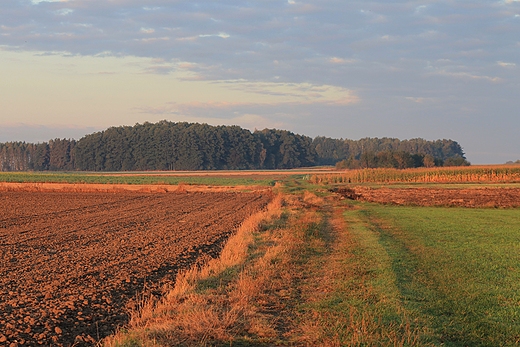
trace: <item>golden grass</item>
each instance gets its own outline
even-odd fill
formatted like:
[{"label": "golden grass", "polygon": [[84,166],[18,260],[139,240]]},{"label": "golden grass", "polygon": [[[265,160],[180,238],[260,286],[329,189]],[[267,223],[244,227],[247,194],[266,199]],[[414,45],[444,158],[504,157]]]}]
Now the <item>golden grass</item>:
[{"label": "golden grass", "polygon": [[146,193],[163,193],[174,192],[178,193],[197,192],[207,193],[212,192],[246,192],[253,191],[257,192],[264,191],[271,191],[272,187],[254,185],[219,186],[201,185],[194,184],[192,185],[181,183],[177,185],[163,184],[126,184],[92,183],[59,183],[37,182],[26,182],[22,183],[16,182],[0,182],[0,191],[52,191],[75,192],[123,192],[128,191]]},{"label": "golden grass", "polygon": [[211,260],[202,268],[194,268],[178,275],[175,286],[159,302],[149,301],[143,302],[141,309],[132,313],[127,331],[121,331],[103,341],[106,347],[123,346],[170,346],[174,345],[197,346],[209,344],[215,341],[231,341],[238,335],[270,336],[274,333],[269,321],[260,314],[254,298],[258,298],[261,291],[269,280],[269,264],[283,246],[271,248],[252,266],[242,269],[236,279],[228,283],[220,277],[221,283],[204,291],[199,288],[204,281],[217,280],[224,272],[237,267],[244,266],[249,249],[253,242],[253,234],[259,231],[263,223],[280,218],[283,199],[278,195],[268,206],[266,210],[258,213],[245,220],[235,235],[228,240],[219,258]]},{"label": "golden grass", "polygon": [[319,197],[313,193],[306,190],[306,191],[303,192],[303,202],[304,202],[308,205],[317,207],[321,206],[324,202],[324,199],[320,197]]},{"label": "golden grass", "polygon": [[496,165],[498,166],[445,167],[435,168],[397,169],[388,169],[384,168],[372,169],[349,170],[332,174],[315,174],[310,177],[310,182],[316,184],[355,183],[462,183],[501,182],[520,182],[520,167],[512,166]]}]

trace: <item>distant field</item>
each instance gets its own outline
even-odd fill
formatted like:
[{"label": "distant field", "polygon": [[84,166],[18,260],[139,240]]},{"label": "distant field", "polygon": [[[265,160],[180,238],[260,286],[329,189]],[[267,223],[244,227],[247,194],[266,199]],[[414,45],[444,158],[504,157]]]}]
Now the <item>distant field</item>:
[{"label": "distant field", "polygon": [[198,171],[182,172],[178,171],[156,172],[105,172],[107,173],[92,172],[0,172],[0,182],[33,183],[69,183],[78,184],[82,183],[89,184],[127,184],[142,185],[159,184],[176,185],[180,184],[195,185],[216,185],[221,186],[252,185],[273,186],[276,181],[284,179],[290,176],[294,176],[298,178],[307,177],[317,172],[333,172],[328,168],[324,169],[320,168],[314,168],[310,169],[290,170],[255,171]]},{"label": "distant field", "polygon": [[334,173],[313,174],[310,178],[310,182],[318,184],[343,184],[347,183],[354,184],[377,183],[466,183],[520,183],[520,166],[511,166],[502,165],[498,166],[445,167],[435,168],[428,168],[406,169],[402,170],[394,169],[372,169],[350,170]]},{"label": "distant field", "polygon": [[260,176],[256,177],[242,176],[224,177],[226,176],[209,176],[177,175],[173,176],[142,174],[138,173],[121,175],[107,174],[71,173],[0,173],[0,182],[35,183],[70,183],[77,184],[81,183],[88,184],[126,184],[139,185],[162,184],[176,185],[181,184],[216,185],[223,186],[246,185],[256,185],[273,186],[276,180],[276,177]]},{"label": "distant field", "polygon": [[500,186],[483,184],[477,187],[473,185],[467,186],[460,185],[455,188],[447,186],[436,187],[430,185],[426,187],[422,185],[409,187],[374,187],[358,186],[350,188],[342,187],[336,187],[332,189],[336,192],[343,195],[348,198],[364,201],[395,205],[424,206],[450,206],[476,208],[503,208],[520,207],[520,186],[512,184]]},{"label": "distant field", "polygon": [[329,167],[306,168],[287,170],[184,171],[130,172],[0,172],[0,182],[64,183],[117,184],[169,184],[174,185],[183,184],[231,186],[236,185],[257,185],[272,186],[277,181],[286,180],[290,178],[316,185],[369,184],[414,184],[433,185],[446,184],[450,185],[463,184],[520,184],[520,166],[503,166],[483,166],[436,168],[425,168],[398,170],[394,169],[370,169],[337,171]]},{"label": "distant field", "polygon": [[366,249],[371,249],[374,272],[370,275],[373,285],[388,296],[387,301],[396,303],[414,323],[411,328],[426,332],[421,339],[434,345],[457,346],[497,346],[516,345],[520,338],[520,227],[520,211],[516,209],[495,210],[491,209],[410,207],[369,204],[363,204],[353,211],[345,212],[350,222],[361,221],[366,227],[354,230],[354,235]]}]

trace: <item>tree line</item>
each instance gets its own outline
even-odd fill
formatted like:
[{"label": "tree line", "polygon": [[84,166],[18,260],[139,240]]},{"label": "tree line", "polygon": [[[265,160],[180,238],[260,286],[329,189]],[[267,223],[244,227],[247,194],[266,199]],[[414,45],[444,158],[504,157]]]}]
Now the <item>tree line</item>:
[{"label": "tree line", "polygon": [[468,165],[461,147],[456,141],[450,140],[429,141],[422,139],[401,140],[392,138],[367,138],[359,140],[335,139],[324,137],[311,138],[284,130],[269,129],[250,131],[237,126],[213,126],[206,124],[162,121],[157,123],[146,123],[127,126],[114,127],[87,135],[77,141],[72,139],[56,139],[36,144],[21,142],[0,143],[0,171],[68,171],[72,170],[87,171],[135,171],[158,170],[231,170],[254,169],[286,169],[322,165],[335,165],[339,168],[384,167],[406,168],[423,166]]},{"label": "tree line", "polygon": [[56,139],[46,142],[37,144],[21,142],[14,142],[0,143],[0,171],[65,171],[76,170],[75,162],[74,158],[76,141],[68,139]]},{"label": "tree line", "polygon": [[394,138],[364,138],[359,140],[341,139],[335,139],[323,137],[317,137],[313,141],[317,156],[319,165],[335,165],[340,169],[378,168],[379,167],[400,169],[418,167],[449,166],[465,166],[470,164],[466,159],[461,146],[455,141],[447,139],[431,141],[420,138],[401,140]]}]

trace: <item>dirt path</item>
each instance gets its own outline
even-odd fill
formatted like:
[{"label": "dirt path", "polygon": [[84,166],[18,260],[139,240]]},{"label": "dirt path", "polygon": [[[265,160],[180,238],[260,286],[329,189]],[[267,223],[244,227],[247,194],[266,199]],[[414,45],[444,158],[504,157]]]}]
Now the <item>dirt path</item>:
[{"label": "dirt path", "polygon": [[51,345],[56,346],[87,345],[111,333],[128,319],[128,310],[132,305],[136,294],[144,290],[159,294],[163,285],[171,283],[177,272],[218,253],[223,243],[247,216],[265,206],[269,199],[268,194],[250,193],[185,193],[151,194],[126,192],[92,193],[0,191],[0,307],[0,345]]}]

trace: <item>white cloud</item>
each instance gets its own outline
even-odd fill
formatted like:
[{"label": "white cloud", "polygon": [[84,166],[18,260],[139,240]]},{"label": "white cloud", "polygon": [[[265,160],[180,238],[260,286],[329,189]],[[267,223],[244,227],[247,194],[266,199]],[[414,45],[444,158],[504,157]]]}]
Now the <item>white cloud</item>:
[{"label": "white cloud", "polygon": [[405,97],[405,99],[416,103],[420,104],[428,102],[432,102],[436,99],[429,97]]},{"label": "white cloud", "polygon": [[421,5],[416,7],[414,13],[416,14],[420,14],[424,13],[427,8],[427,6],[425,5]]},{"label": "white cloud", "polygon": [[357,60],[353,59],[345,59],[337,57],[331,57],[329,60],[330,63],[337,64],[346,64],[353,63]]},{"label": "white cloud", "polygon": [[497,61],[497,65],[501,66],[502,67],[510,68],[512,67],[516,67],[516,64],[514,63],[509,62]]},{"label": "white cloud", "polygon": [[226,39],[230,37],[230,35],[226,33],[221,33],[223,32],[216,34],[202,34],[197,36],[203,38],[208,37],[218,37]]},{"label": "white cloud", "polygon": [[70,0],[31,0],[32,4],[35,4],[36,5],[43,2],[67,2]]},{"label": "white cloud", "polygon": [[498,77],[493,77],[484,75],[480,75],[467,72],[454,72],[446,70],[438,70],[432,74],[440,75],[457,78],[476,80],[483,80],[495,83],[498,83],[503,81],[503,79]]},{"label": "white cloud", "polygon": [[155,32],[155,29],[151,28],[147,28],[141,27],[140,32],[147,34],[151,34]]},{"label": "white cloud", "polygon": [[63,8],[65,9],[62,9],[55,11],[56,14],[64,16],[68,15],[74,12],[74,10],[67,8]]},{"label": "white cloud", "polygon": [[370,23],[374,23],[375,24],[379,23],[383,23],[387,21],[387,17],[378,13],[374,12],[375,11],[361,9],[359,12],[369,19]]},{"label": "white cloud", "polygon": [[217,83],[224,85],[228,88],[254,94],[269,96],[268,103],[281,103],[294,102],[311,104],[314,103],[340,104],[346,105],[359,102],[359,98],[354,91],[339,86],[327,85],[318,85],[307,83],[291,83],[269,82],[255,82],[242,80],[221,81]]}]

